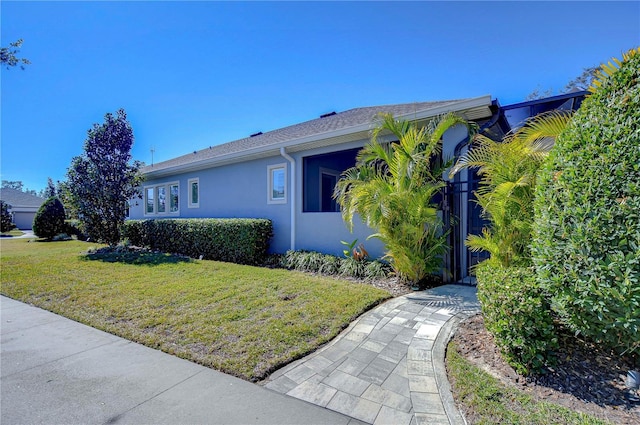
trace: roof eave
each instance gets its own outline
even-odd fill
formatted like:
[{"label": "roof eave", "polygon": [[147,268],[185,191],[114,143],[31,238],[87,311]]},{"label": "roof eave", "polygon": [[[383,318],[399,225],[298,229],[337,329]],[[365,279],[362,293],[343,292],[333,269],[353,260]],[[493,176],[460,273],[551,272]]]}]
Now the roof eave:
[{"label": "roof eave", "polygon": [[[274,144],[253,148],[205,159],[195,162],[173,166],[154,171],[145,172],[144,176],[149,179],[162,177],[189,172],[267,157],[280,155],[280,149],[284,148],[293,151],[301,151],[313,148],[350,142],[366,138],[374,123],[370,122],[323,133],[319,133]],[[417,121],[423,120],[450,112],[460,113],[466,120],[477,120],[491,116],[490,108],[492,100],[490,95],[485,95],[415,112],[396,116],[396,118]]]}]

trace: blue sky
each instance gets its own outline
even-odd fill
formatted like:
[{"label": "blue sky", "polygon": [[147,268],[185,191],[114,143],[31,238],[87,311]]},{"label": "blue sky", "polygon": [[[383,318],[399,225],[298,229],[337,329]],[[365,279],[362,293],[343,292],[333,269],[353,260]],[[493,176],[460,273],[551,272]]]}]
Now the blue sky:
[{"label": "blue sky", "polygon": [[464,98],[490,94],[504,105],[521,101],[535,88],[559,91],[585,68],[621,56],[621,52],[640,45],[640,2],[203,2],[1,2],[1,46],[21,38],[25,39],[20,55],[33,63],[25,68],[1,69],[1,179],[22,180],[29,189],[45,188],[47,177],[62,181],[73,156],[80,155],[87,130],[95,123],[102,123],[105,113],[125,108],[136,138],[133,150],[134,158],[150,163],[152,146],[156,163],[188,152],[311,119],[328,112],[373,105]]}]

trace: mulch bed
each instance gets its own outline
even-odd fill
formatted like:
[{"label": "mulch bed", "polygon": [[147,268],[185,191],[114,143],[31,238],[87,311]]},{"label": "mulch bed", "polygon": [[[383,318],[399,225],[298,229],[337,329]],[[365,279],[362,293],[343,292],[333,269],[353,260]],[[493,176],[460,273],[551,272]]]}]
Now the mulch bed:
[{"label": "mulch bed", "polygon": [[534,377],[524,377],[518,374],[502,358],[492,336],[487,332],[481,315],[476,315],[461,323],[453,338],[462,356],[508,385],[514,386],[530,394],[535,398],[564,406],[572,410],[586,413],[616,424],[640,424],[640,403],[637,399],[637,394],[628,390],[625,386],[625,378],[628,370],[637,369],[630,358],[624,358],[602,349],[596,345],[582,341],[567,333],[560,337],[560,348],[558,352],[558,364],[553,368],[549,368],[545,374]]}]

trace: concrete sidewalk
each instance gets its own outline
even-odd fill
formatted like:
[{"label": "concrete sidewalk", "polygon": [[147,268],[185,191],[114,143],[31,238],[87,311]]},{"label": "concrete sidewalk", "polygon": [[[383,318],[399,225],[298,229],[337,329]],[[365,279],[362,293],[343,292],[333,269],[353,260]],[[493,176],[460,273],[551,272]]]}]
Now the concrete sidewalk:
[{"label": "concrete sidewalk", "polygon": [[433,424],[453,425],[466,423],[454,403],[444,365],[445,350],[451,334],[460,320],[480,310],[475,287],[456,285],[445,285],[431,290],[409,294],[389,301],[366,313],[353,323],[337,338],[320,350],[272,374],[265,383],[266,387],[356,418],[366,423],[406,425]]},{"label": "concrete sidewalk", "polygon": [[4,297],[0,297],[1,322],[0,421],[3,425],[18,424],[172,424],[187,423],[210,424],[357,424],[361,422],[344,415],[218,372],[86,326],[54,314]]}]

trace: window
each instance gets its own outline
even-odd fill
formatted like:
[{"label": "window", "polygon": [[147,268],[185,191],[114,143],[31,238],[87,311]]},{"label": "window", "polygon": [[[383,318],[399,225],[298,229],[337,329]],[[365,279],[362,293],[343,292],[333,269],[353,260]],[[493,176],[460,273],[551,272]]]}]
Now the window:
[{"label": "window", "polygon": [[267,202],[270,204],[279,204],[286,203],[286,164],[279,164],[268,166],[268,195]]},{"label": "window", "polygon": [[199,208],[199,178],[188,179],[188,208]]},{"label": "window", "polygon": [[174,213],[179,211],[179,185],[177,184],[173,184],[169,186],[170,190],[170,207],[169,212]]},{"label": "window", "polygon": [[158,185],[145,187],[144,192],[145,215],[158,215],[175,214],[179,213],[179,184],[175,182]]}]

